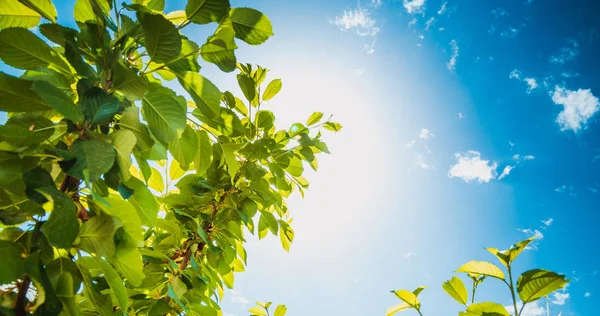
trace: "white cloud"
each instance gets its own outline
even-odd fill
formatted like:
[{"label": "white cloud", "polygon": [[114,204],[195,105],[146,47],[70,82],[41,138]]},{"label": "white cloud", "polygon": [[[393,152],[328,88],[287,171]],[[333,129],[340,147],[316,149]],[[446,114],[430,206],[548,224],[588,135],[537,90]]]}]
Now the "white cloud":
[{"label": "white cloud", "polygon": [[415,144],[415,140],[412,140],[412,141],[405,145],[405,147],[409,148],[413,146]]},{"label": "white cloud", "polygon": [[422,34],[417,37],[422,40],[424,39],[424,34],[423,36]]},{"label": "white cloud", "polygon": [[375,48],[375,37],[372,42],[373,43],[368,44],[368,43],[364,45],[364,49],[366,53],[370,55],[374,53],[375,51],[374,46]]},{"label": "white cloud", "polygon": [[431,131],[425,128],[422,128],[420,131],[419,138],[426,139],[427,139],[431,138],[435,136]]},{"label": "white cloud", "polygon": [[426,26],[425,30],[429,30],[429,29],[434,22],[435,22],[435,18],[433,17],[429,18],[426,22]]},{"label": "white cloud", "polygon": [[479,152],[471,150],[464,154],[460,153],[456,153],[455,156],[459,162],[452,166],[448,173],[449,178],[455,177],[462,178],[465,182],[469,183],[476,180],[479,183],[487,183],[496,177],[497,173],[497,163],[486,160],[482,160]]},{"label": "white cloud", "polygon": [[382,1],[380,0],[371,0],[372,7],[373,5],[376,8],[378,8],[380,5],[381,7]]},{"label": "white cloud", "polygon": [[559,193],[563,193],[568,194],[571,196],[575,196],[576,195],[574,187],[571,185],[566,185],[566,184],[556,188],[555,191]]},{"label": "white cloud", "polygon": [[432,167],[426,163],[423,158],[423,155],[419,154],[415,159],[412,163],[414,165],[423,169],[429,169]]},{"label": "white cloud", "polygon": [[599,99],[593,95],[590,89],[569,90],[562,87],[556,86],[552,96],[553,102],[558,105],[563,105],[564,109],[559,114],[556,120],[559,124],[562,131],[570,130],[576,133],[581,129],[584,128],[589,119],[599,110],[600,104]]},{"label": "white cloud", "polygon": [[536,79],[535,78],[527,77],[522,78],[522,74],[520,70],[514,69],[509,75],[510,80],[511,79],[516,79],[525,82],[529,88],[525,91],[530,95],[531,91],[539,87],[539,86]]},{"label": "white cloud", "polygon": [[406,10],[409,14],[418,14],[423,12],[425,8],[425,0],[403,0],[403,5]]},{"label": "white cloud", "polygon": [[550,57],[550,63],[562,65],[571,60],[575,58],[579,53],[579,45],[577,41],[573,40],[569,40],[569,44],[567,46],[563,47],[559,50],[557,54]]},{"label": "white cloud", "polygon": [[459,119],[463,119],[465,116],[461,113],[460,112],[456,114],[458,118]]},{"label": "white cloud", "polygon": [[547,227],[551,226],[552,222],[553,224],[554,219],[553,218],[549,218],[546,220],[542,220],[541,222]]},{"label": "white cloud", "polygon": [[376,26],[376,22],[370,15],[369,11],[363,8],[358,8],[351,10],[345,10],[342,17],[336,17],[334,21],[330,22],[338,26],[343,31],[351,30],[355,31],[358,35],[363,36],[375,36],[379,32],[379,28]]},{"label": "white cloud", "polygon": [[[535,301],[524,306],[522,313],[518,314],[521,316],[545,316],[546,312],[545,308],[541,305],[539,301]],[[509,313],[515,314],[513,305],[509,305],[505,306],[505,308]],[[519,302],[516,307],[520,310],[523,304]]]},{"label": "white cloud", "polygon": [[543,233],[540,231],[536,229],[518,229],[518,231],[519,231],[527,235],[528,235],[529,238],[534,237],[538,240],[542,240],[544,237]]},{"label": "white cloud", "polygon": [[444,31],[446,29],[444,27],[440,27],[438,30],[440,31]]},{"label": "white cloud", "polygon": [[496,29],[496,27],[492,24],[488,30],[488,33],[491,34],[495,33]]},{"label": "white cloud", "polygon": [[584,297],[587,298],[591,297],[591,293],[589,292],[585,292]]},{"label": "white cloud", "polygon": [[[531,155],[525,155],[523,156],[518,154],[514,154],[511,158],[519,164],[523,162],[523,161],[527,161],[534,160],[535,158],[535,156]],[[509,144],[512,146],[510,147],[514,147],[514,143],[509,142]]]},{"label": "white cloud", "polygon": [[446,12],[447,8],[447,3],[449,2],[445,1],[437,12],[438,14],[439,15],[440,15]]},{"label": "white cloud", "polygon": [[553,293],[553,298],[550,302],[556,305],[564,305],[569,298],[570,298],[570,294],[566,292],[567,291]]},{"label": "white cloud", "polygon": [[415,18],[414,18],[409,22],[408,26],[409,28],[416,24],[417,23],[417,19]]},{"label": "white cloud", "polygon": [[455,70],[458,56],[459,56],[459,47],[455,39],[450,42],[451,50],[451,57],[448,63],[447,64],[447,68],[450,70]]},{"label": "white cloud", "polygon": [[511,170],[515,168],[514,166],[507,165],[503,170],[499,177],[498,176],[498,180],[500,180],[504,178],[510,174]]},{"label": "white cloud", "polygon": [[536,79],[532,78],[524,78],[524,82],[526,82],[528,86],[527,92],[528,94],[532,92],[531,91],[539,87],[538,86]]}]

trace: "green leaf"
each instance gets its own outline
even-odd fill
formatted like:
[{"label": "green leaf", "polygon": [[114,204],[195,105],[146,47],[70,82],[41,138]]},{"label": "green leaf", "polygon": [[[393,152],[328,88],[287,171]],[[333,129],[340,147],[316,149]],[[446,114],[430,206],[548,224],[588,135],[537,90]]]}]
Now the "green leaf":
[{"label": "green leaf", "polygon": [[69,151],[75,156],[75,162],[71,164],[63,164],[66,172],[70,175],[79,179],[85,179],[84,171],[89,172],[88,182],[93,182],[100,178],[100,176],[110,170],[114,162],[116,154],[112,145],[108,143],[95,139],[83,140],[78,139],[74,142]]},{"label": "green leaf", "polygon": [[236,37],[251,45],[256,45],[264,43],[269,37],[273,35],[272,25],[268,17],[259,11],[249,8],[234,8],[230,10],[230,16],[236,33]]},{"label": "green leaf", "polygon": [[507,266],[513,262],[523,250],[525,250],[528,245],[536,238],[534,237],[528,239],[511,246],[511,248],[505,251],[501,251],[495,248],[486,248],[486,250],[496,256],[503,265]]},{"label": "green leaf", "polygon": [[8,65],[21,69],[49,68],[60,72],[64,74],[70,74],[71,72],[68,65],[65,62],[53,49],[41,39],[28,30],[23,28],[8,28],[0,31],[0,58]]},{"label": "green leaf", "polygon": [[128,200],[136,210],[143,225],[150,227],[154,226],[158,216],[159,208],[155,196],[151,193],[146,185],[142,181],[132,176],[125,184],[134,191],[133,195]]},{"label": "green leaf", "polygon": [[137,15],[144,32],[145,44],[150,60],[156,63],[164,63],[172,60],[179,56],[182,46],[182,40],[178,30],[173,24],[162,15],[149,14],[138,11]]},{"label": "green leaf", "polygon": [[104,279],[105,278],[113,293],[116,298],[119,305],[123,311],[127,311],[129,306],[127,290],[124,283],[122,279],[112,266],[103,260],[96,258],[96,261],[98,266],[104,275]]},{"label": "green leaf", "polygon": [[280,305],[275,309],[274,316],[283,316],[285,315],[287,311],[287,307],[284,305]]},{"label": "green leaf", "polygon": [[54,23],[56,23],[57,13],[56,9],[51,1],[52,0],[18,0],[20,2],[36,12],[45,18],[49,20]]},{"label": "green leaf", "polygon": [[322,118],[323,117],[323,113],[321,112],[315,112],[311,114],[311,115],[307,120],[306,124],[307,126],[311,126],[319,122]]},{"label": "green leaf", "polygon": [[197,175],[202,176],[204,175],[210,166],[212,159],[212,146],[208,135],[206,131],[202,130],[196,130],[197,140],[197,149],[196,154],[194,158],[194,164]]},{"label": "green leaf", "polygon": [[256,113],[257,117],[257,127],[263,129],[268,130],[273,126],[275,118],[274,114],[270,111],[265,110],[261,110]]},{"label": "green leaf", "polygon": [[193,162],[198,146],[198,142],[197,137],[194,130],[190,127],[186,125],[185,129],[181,136],[177,139],[173,141],[168,144],[169,150],[173,156],[182,167],[186,170],[188,169],[190,164]]},{"label": "green leaf", "polygon": [[94,253],[104,257],[109,257],[115,254],[115,245],[113,237],[118,226],[110,215],[100,214],[91,218],[82,224],[79,234],[80,241],[79,242],[86,251],[90,253]]},{"label": "green leaf", "polygon": [[247,311],[251,313],[251,316],[267,316],[268,314],[262,308],[258,307],[254,307],[252,308]]},{"label": "green leaf", "polygon": [[45,81],[35,81],[32,86],[32,90],[44,100],[48,104],[52,106],[55,110],[66,118],[75,122],[81,122],[84,120],[84,116],[70,97],[58,88],[50,83]]},{"label": "green leaf", "polygon": [[426,286],[421,286],[417,287],[414,291],[413,289],[413,294],[418,297],[421,292],[425,289],[426,289]]},{"label": "green leaf", "polygon": [[116,90],[121,91],[127,99],[133,101],[142,99],[142,98],[148,90],[148,86],[147,82],[144,78],[139,76],[135,70],[129,68],[122,64],[122,61],[115,64],[113,71],[113,89]]},{"label": "green leaf", "polygon": [[459,268],[456,272],[460,272],[476,274],[488,276],[500,279],[500,280],[504,280],[505,277],[503,272],[497,267],[493,264],[488,262],[478,261],[470,261]]},{"label": "green leaf", "polygon": [[40,188],[39,190],[48,200],[52,210],[48,219],[42,226],[41,230],[48,240],[51,245],[58,248],[70,248],[77,237],[80,228],[76,215],[76,207],[71,198],[67,195],[53,188]]},{"label": "green leaf", "polygon": [[92,304],[95,308],[95,312],[102,316],[109,316],[113,315],[113,307],[111,303],[111,299],[109,295],[101,294],[98,288],[97,282],[93,282],[89,267],[85,263],[90,261],[94,262],[91,257],[83,257],[78,259],[76,263],[78,268],[81,273],[84,285],[83,290],[85,294],[86,299],[90,300]]},{"label": "green leaf", "polygon": [[40,23],[40,14],[22,4],[17,1],[4,1],[0,7],[0,29],[13,27],[17,27],[30,28],[35,26]]},{"label": "green leaf", "polygon": [[290,137],[292,137],[296,136],[301,133],[306,132],[306,128],[303,124],[299,123],[294,123],[289,129],[288,134],[289,132]]},{"label": "green leaf", "polygon": [[236,69],[236,60],[235,51],[238,47],[234,40],[235,32],[231,23],[231,20],[227,19],[220,23],[220,25],[212,36],[208,38],[206,43],[201,47],[200,54],[205,61],[215,64],[224,72],[230,72]]},{"label": "green leaf", "polygon": [[460,278],[456,277],[452,277],[452,279],[447,281],[443,283],[442,288],[454,299],[461,304],[466,305],[468,301],[468,293],[466,288],[464,284]]},{"label": "green leaf", "polygon": [[9,284],[16,280],[22,276],[24,272],[23,266],[22,251],[20,247],[16,244],[11,242],[0,239],[0,256],[2,259],[2,267],[0,270],[0,284]]},{"label": "green leaf", "polygon": [[[107,204],[97,204],[101,209],[108,214],[119,219],[127,236],[127,240],[121,240],[119,244],[130,244],[131,247],[136,246],[141,246],[143,238],[141,226],[141,220],[132,204],[127,201],[121,199],[113,196],[114,197],[107,197],[106,200]],[[127,247],[121,247],[117,249],[117,254],[121,248],[122,255],[128,256],[123,248]]]},{"label": "green leaf", "polygon": [[134,146],[135,148],[136,140],[135,134],[131,131],[126,129],[121,129],[111,134],[112,143],[115,149],[117,156],[117,162],[119,166],[120,170],[121,177],[125,182],[130,178],[131,156]]},{"label": "green leaf", "polygon": [[230,7],[229,0],[188,0],[185,10],[187,18],[192,22],[199,24],[207,24],[213,22],[217,22],[227,15]]},{"label": "green leaf", "polygon": [[142,109],[149,128],[153,135],[160,141],[165,144],[175,140],[184,129],[186,125],[186,112],[185,105],[181,103],[180,99],[169,88],[154,88],[145,95],[142,101]]},{"label": "green leaf", "polygon": [[342,128],[342,127],[339,123],[335,122],[327,122],[323,124],[323,128],[324,128],[331,131],[337,132],[341,130]]},{"label": "green leaf", "polygon": [[221,93],[217,87],[210,81],[198,73],[190,72],[186,72],[178,75],[178,79],[183,88],[188,92],[194,101],[197,107],[201,112],[201,113],[209,118],[213,117],[219,113]]},{"label": "green leaf", "polygon": [[93,1],[99,6],[101,14],[106,15],[110,11],[110,7],[109,0],[77,0],[74,7],[74,17],[76,22],[83,23],[89,22],[99,24],[103,24],[104,18],[97,16],[93,9],[91,1]]},{"label": "green leaf", "polygon": [[412,308],[419,310],[421,305],[416,295],[413,293],[407,290],[398,290],[396,291],[392,291],[397,297]]},{"label": "green leaf", "polygon": [[394,315],[398,312],[402,311],[413,308],[404,302],[397,305],[390,307],[386,310],[386,312],[385,316],[390,316]]},{"label": "green leaf", "polygon": [[279,225],[280,229],[279,233],[280,241],[284,250],[289,251],[294,238],[294,232],[292,228],[285,222],[283,221],[279,221]]},{"label": "green leaf", "polygon": [[240,148],[238,144],[221,144],[223,151],[223,156],[228,167],[229,175],[231,179],[231,183],[233,184],[235,180],[235,177],[240,167],[234,151]]},{"label": "green leaf", "polygon": [[64,272],[60,274],[56,283],[56,295],[62,304],[63,305],[62,314],[75,316],[78,314],[78,310],[76,301],[75,292],[73,286],[73,278],[71,274],[67,272]]},{"label": "green leaf", "polygon": [[119,106],[119,99],[114,96],[107,94],[102,88],[94,87],[84,93],[80,101],[80,107],[87,120],[93,125],[98,125],[107,123],[112,121],[114,115],[118,112]]},{"label": "green leaf", "polygon": [[466,315],[471,316],[477,316],[475,315],[484,316],[511,316],[502,305],[496,303],[490,302],[483,302],[481,303],[476,303],[471,305],[467,307],[467,311]]},{"label": "green leaf", "polygon": [[31,92],[32,87],[34,82],[13,77],[1,72],[0,73],[0,110],[10,112],[28,112],[41,111],[51,109],[51,106],[36,94]]},{"label": "green leaf", "polygon": [[517,289],[519,296],[523,302],[528,303],[548,295],[551,293],[564,287],[570,281],[565,279],[565,275],[561,275],[550,271],[539,269],[535,269],[524,272],[519,278],[517,282]]},{"label": "green leaf", "polygon": [[165,0],[133,0],[134,3],[142,5],[151,10],[157,11],[161,11],[164,10],[165,4]]},{"label": "green leaf", "polygon": [[148,183],[149,187],[155,190],[160,193],[162,193],[163,192],[165,188],[165,184],[164,183],[163,178],[160,172],[153,168],[151,168],[151,174],[149,180],[148,178]]},{"label": "green leaf", "polygon": [[147,126],[141,123],[139,117],[139,109],[134,106],[125,109],[121,115],[121,119],[119,125],[125,129],[132,131],[135,135],[136,141],[136,146],[141,152],[145,152],[151,150],[152,146],[154,145],[154,141],[151,136],[148,130]]},{"label": "green leaf", "polygon": [[264,101],[270,100],[272,98],[280,91],[282,87],[282,83],[281,79],[273,79],[267,86],[267,87],[264,92],[262,97]]},{"label": "green leaf", "polygon": [[260,211],[261,215],[259,222],[259,226],[260,226],[260,222],[263,222],[266,227],[270,230],[272,234],[277,235],[278,231],[279,228],[278,223],[274,215],[271,213],[267,211],[262,211],[263,210]]},{"label": "green leaf", "polygon": [[243,93],[247,100],[251,102],[255,98],[256,94],[256,84],[253,79],[246,74],[241,73],[237,75],[237,78],[238,84]]},{"label": "green leaf", "polygon": [[46,270],[42,264],[41,256],[43,255],[41,251],[35,251],[25,258],[23,265],[26,274],[30,276],[33,280],[39,296],[42,292],[44,297],[43,303],[41,306],[37,306],[37,313],[41,315],[58,315],[62,309],[62,305],[55,292],[54,287],[46,272]]},{"label": "green leaf", "polygon": [[176,73],[183,73],[187,71],[195,72],[195,73],[199,72],[201,67],[198,63],[198,54],[199,46],[194,42],[190,40],[183,38],[182,41],[182,48],[180,54],[177,59],[173,61],[166,64],[168,68]]}]

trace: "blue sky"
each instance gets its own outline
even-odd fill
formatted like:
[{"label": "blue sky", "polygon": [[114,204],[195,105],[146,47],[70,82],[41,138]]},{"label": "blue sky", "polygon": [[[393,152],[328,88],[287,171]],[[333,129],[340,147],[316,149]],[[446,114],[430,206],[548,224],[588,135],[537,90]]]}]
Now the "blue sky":
[{"label": "blue sky", "polygon": [[[519,258],[517,272],[538,266],[567,274],[573,283],[551,301],[551,315],[594,315],[600,292],[600,258],[597,252],[600,193],[600,127],[598,123],[600,72],[600,27],[596,13],[600,6],[596,1],[520,0],[465,0],[297,1],[232,1],[233,6],[250,6],[265,12],[273,22],[275,36],[258,48],[240,44],[238,60],[267,66],[272,78],[282,78],[284,87],[270,106],[281,126],[304,120],[315,110],[330,113],[345,126],[341,133],[326,136],[332,155],[320,159],[320,172],[307,174],[312,186],[304,200],[294,196],[289,203],[297,233],[290,254],[281,249],[278,238],[248,238],[248,270],[236,276],[236,290],[228,292],[222,305],[225,315],[241,316],[256,301],[272,300],[288,306],[288,315],[380,315],[398,301],[388,290],[429,286],[421,295],[424,315],[454,315],[460,308],[440,287],[461,264],[473,259],[495,261],[482,247],[503,247],[536,234],[542,238]],[[495,300],[508,306],[511,298],[498,283],[488,279],[480,288],[479,300]],[[215,66],[204,64],[201,72],[224,90],[237,91],[234,75],[220,73]],[[56,1],[61,23],[71,23],[72,0]],[[191,38],[202,43],[209,33],[189,27],[186,31]],[[545,304],[535,305],[524,316],[544,316]],[[184,7],[185,1],[169,1],[166,12]],[[1,63],[0,70],[15,73]]]}]

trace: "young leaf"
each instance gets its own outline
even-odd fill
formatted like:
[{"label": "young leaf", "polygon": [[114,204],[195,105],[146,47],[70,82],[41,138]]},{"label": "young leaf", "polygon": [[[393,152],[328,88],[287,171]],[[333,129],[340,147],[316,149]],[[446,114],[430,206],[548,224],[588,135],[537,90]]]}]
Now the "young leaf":
[{"label": "young leaf", "polygon": [[569,281],[565,279],[565,275],[561,275],[550,271],[538,269],[535,269],[524,272],[519,278],[517,282],[517,289],[519,296],[523,302],[528,303],[548,295],[551,293],[564,287]]},{"label": "young leaf", "polygon": [[41,230],[48,240],[48,241],[53,247],[69,249],[77,237],[80,228],[76,215],[76,207],[71,198],[67,195],[53,188],[40,188],[39,190],[49,201],[52,210],[48,219],[48,221],[43,224]]},{"label": "young leaf", "polygon": [[319,122],[322,118],[323,117],[323,113],[321,112],[315,112],[311,114],[311,115],[307,120],[306,124],[307,126],[311,126]]},{"label": "young leaf", "polygon": [[53,23],[56,23],[57,13],[56,9],[51,1],[52,0],[20,0],[18,1],[35,11],[43,17],[49,20]]},{"label": "young leaf", "polygon": [[270,100],[272,98],[280,91],[282,87],[282,83],[281,79],[273,79],[267,86],[267,87],[264,92],[262,97],[264,101]]},{"label": "young leaf", "polygon": [[465,316],[511,316],[502,305],[496,303],[490,302],[484,302],[482,303],[476,303],[471,305],[467,307],[467,313],[464,313]]},{"label": "young leaf", "polygon": [[461,279],[457,277],[453,277],[452,279],[447,281],[443,283],[442,288],[454,299],[461,304],[466,305],[468,301],[468,293],[466,288],[464,284]]},{"label": "young leaf", "polygon": [[504,280],[504,273],[497,267],[491,263],[487,262],[479,261],[470,261],[459,268],[456,272],[460,272],[476,274],[488,276],[500,279],[500,280]]},{"label": "young leaf", "polygon": [[110,287],[113,293],[117,300],[118,304],[121,308],[121,310],[127,311],[129,306],[127,290],[123,281],[123,280],[111,265],[105,261],[96,257],[96,261],[98,266],[104,275],[106,281]]},{"label": "young leaf", "polygon": [[503,265],[507,266],[511,264],[518,256],[536,237],[533,237],[528,239],[511,246],[508,250],[502,252],[495,248],[486,248],[486,250],[496,256]]},{"label": "young leaf", "polygon": [[8,28],[13,27],[17,27],[30,28],[35,26],[40,23],[40,14],[29,8],[21,3],[17,1],[4,1],[0,7],[0,29]]},{"label": "young leaf", "polygon": [[409,309],[413,308],[412,307],[406,303],[403,302],[399,304],[388,308],[386,311],[385,316],[391,316],[395,315],[398,312],[403,311]]},{"label": "young leaf", "polygon": [[151,193],[146,185],[142,181],[135,177],[132,177],[124,183],[135,192],[128,198],[128,202],[130,202],[136,210],[143,224],[150,227],[155,225],[159,208],[155,196]]},{"label": "young leaf", "polygon": [[416,295],[413,293],[407,290],[399,290],[395,291],[392,291],[397,297],[407,304],[412,308],[419,310],[421,305]]},{"label": "young leaf", "polygon": [[238,74],[237,77],[238,84],[240,88],[247,100],[251,102],[255,98],[256,94],[256,85],[253,79],[247,75],[242,73],[243,74]]},{"label": "young leaf", "polygon": [[206,131],[202,130],[197,130],[196,132],[198,144],[197,145],[197,150],[196,154],[194,158],[194,165],[197,175],[202,176],[204,175],[210,166],[212,158],[212,148],[210,140]]},{"label": "young leaf", "polygon": [[274,316],[283,316],[285,315],[287,311],[287,307],[284,305],[280,305],[275,309]]},{"label": "young leaf", "polygon": [[173,141],[168,144],[169,150],[178,163],[187,170],[190,164],[192,163],[196,153],[198,141],[196,137],[195,131],[190,127],[186,126],[183,132],[180,137]]},{"label": "young leaf", "polygon": [[236,33],[236,37],[251,45],[256,45],[264,43],[269,37],[273,35],[272,25],[268,17],[261,12],[250,8],[234,8],[230,10],[230,17],[233,23],[233,27]]},{"label": "young leaf", "polygon": [[240,148],[240,146],[236,144],[221,144],[223,151],[223,156],[228,167],[229,175],[231,179],[231,183],[233,184],[237,173],[240,167],[235,154],[234,151]]}]

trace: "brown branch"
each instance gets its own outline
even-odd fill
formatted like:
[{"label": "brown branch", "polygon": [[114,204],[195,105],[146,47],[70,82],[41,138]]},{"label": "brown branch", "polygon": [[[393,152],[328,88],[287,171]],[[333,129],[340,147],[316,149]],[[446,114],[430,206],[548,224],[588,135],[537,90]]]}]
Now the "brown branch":
[{"label": "brown branch", "polygon": [[26,295],[28,291],[30,284],[31,280],[29,276],[25,276],[22,281],[18,286],[18,295],[15,303],[15,307],[14,307],[16,314],[14,315],[19,316],[25,316],[27,315],[26,306]]}]

